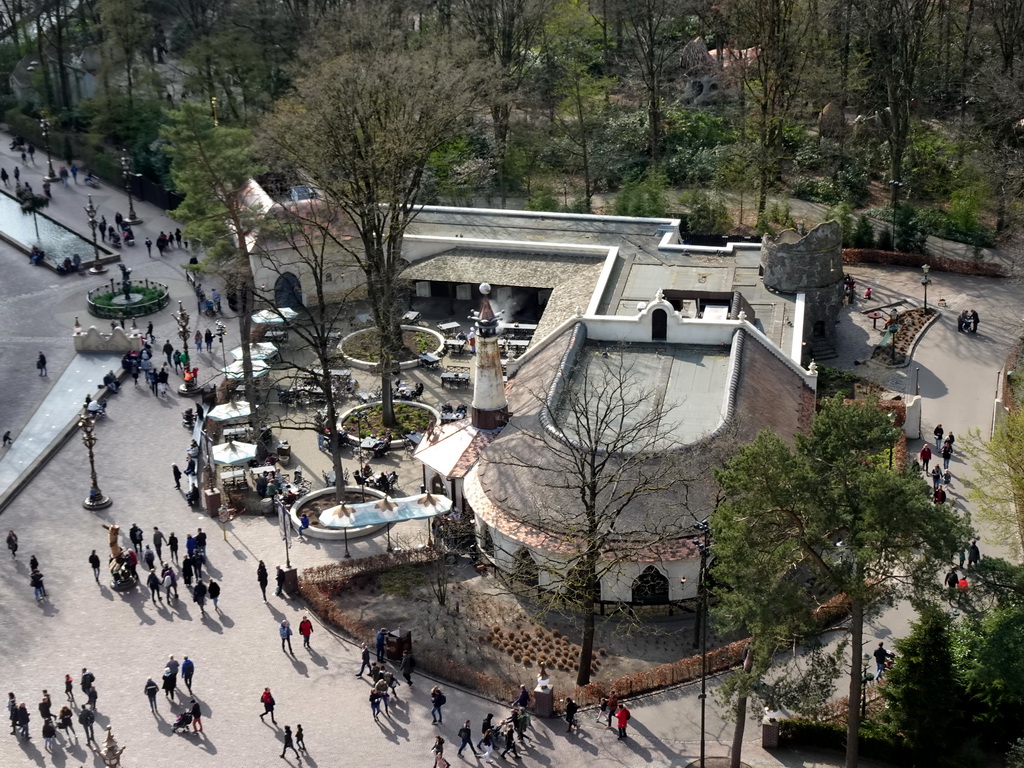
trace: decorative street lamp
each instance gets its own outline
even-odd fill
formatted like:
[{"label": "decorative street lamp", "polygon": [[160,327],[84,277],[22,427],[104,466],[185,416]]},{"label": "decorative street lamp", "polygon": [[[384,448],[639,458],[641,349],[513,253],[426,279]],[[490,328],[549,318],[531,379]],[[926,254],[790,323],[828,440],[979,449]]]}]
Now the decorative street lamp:
[{"label": "decorative street lamp", "polygon": [[184,382],[178,388],[179,394],[183,396],[191,396],[196,394],[198,390],[198,383],[195,376],[190,373],[188,355],[190,336],[189,325],[190,317],[179,299],[179,310],[172,315],[178,324],[178,335],[182,342],[182,348],[185,354],[183,364],[186,374]]},{"label": "decorative street lamp", "polygon": [[924,264],[921,268],[923,273],[923,277],[921,283],[924,288],[924,311],[925,315],[928,315],[928,305],[927,301],[928,293],[928,287],[931,282],[929,275],[930,265]]},{"label": "decorative street lamp", "polygon": [[50,141],[51,122],[45,118],[40,118],[40,129],[44,142],[47,158],[48,174],[43,178],[49,182],[55,182],[60,179],[55,173],[52,163]]},{"label": "decorative street lamp", "polygon": [[694,640],[694,646],[698,645],[698,636],[701,650],[701,692],[699,696],[701,707],[700,759],[696,765],[704,768],[706,755],[706,687],[708,667],[707,662],[707,634],[709,619],[709,611],[708,602],[709,598],[708,579],[708,559],[711,553],[710,540],[710,524],[705,520],[695,525],[696,530],[703,534],[703,542],[695,542],[700,555],[700,568],[698,584],[698,591],[700,606],[695,625]]},{"label": "decorative street lamp", "polygon": [[866,717],[867,695],[868,683],[874,680],[874,675],[870,670],[871,656],[865,652],[862,656],[861,698],[861,717],[862,721]]},{"label": "decorative street lamp", "polygon": [[127,747],[119,746],[115,738],[112,733],[112,727],[108,725],[106,735],[103,746],[100,750],[99,753],[104,765],[108,768],[120,768],[121,764],[121,755]]},{"label": "decorative street lamp", "polygon": [[132,161],[130,156],[126,150],[122,149],[122,153],[120,159],[123,175],[125,190],[128,196],[129,204],[129,213],[126,221],[133,226],[141,224],[142,220],[138,218],[133,206],[133,199],[130,182],[132,174]]},{"label": "decorative street lamp", "polygon": [[96,217],[98,212],[91,199],[91,195],[88,195],[88,204],[84,209],[87,214],[88,219],[88,223],[92,231],[92,239],[94,250],[94,262],[88,271],[92,274],[101,274],[106,272],[106,268],[100,263],[96,232],[98,224]]},{"label": "decorative street lamp", "polygon": [[215,321],[216,330],[216,334],[220,342],[222,350],[222,363],[223,367],[227,367],[226,358],[225,343],[224,339],[227,332],[226,326],[223,321],[219,320]]},{"label": "decorative street lamp", "polygon": [[82,505],[88,510],[98,510],[111,506],[112,500],[102,492],[98,485],[93,449],[97,441],[94,432],[94,420],[84,407],[78,422],[78,426],[82,433],[82,441],[87,449],[90,469],[91,487],[89,495]]}]

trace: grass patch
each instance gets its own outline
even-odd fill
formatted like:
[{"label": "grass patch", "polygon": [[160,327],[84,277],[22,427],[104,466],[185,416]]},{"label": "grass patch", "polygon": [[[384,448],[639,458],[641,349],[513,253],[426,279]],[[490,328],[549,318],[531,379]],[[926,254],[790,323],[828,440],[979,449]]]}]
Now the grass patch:
[{"label": "grass patch", "polygon": [[856,391],[856,386],[859,380],[858,376],[851,372],[825,366],[818,366],[817,396],[819,400],[828,399],[840,394],[847,399],[854,399]]},{"label": "grass patch", "polygon": [[[371,328],[360,331],[344,342],[342,349],[343,353],[358,360],[377,361],[380,355],[381,338],[379,329]],[[432,334],[420,331],[403,331],[402,338],[403,346],[396,357],[400,363],[415,360],[423,353],[433,351],[438,345],[437,339]]]},{"label": "grass patch", "polygon": [[406,403],[394,403],[396,425],[389,427],[384,425],[382,405],[358,409],[359,418],[354,414],[348,417],[343,423],[343,427],[353,434],[359,434],[361,429],[364,437],[368,429],[372,433],[380,434],[390,430],[397,435],[403,435],[412,432],[425,433],[433,423],[434,417],[432,413],[422,408],[412,406]]},{"label": "grass patch", "polygon": [[426,578],[419,567],[408,565],[401,565],[383,573],[378,578],[379,589],[383,594],[401,597],[409,597],[413,590],[426,584]]},{"label": "grass patch", "polygon": [[[138,304],[143,304],[157,301],[164,296],[165,292],[163,289],[132,285],[131,289],[131,293],[141,295],[142,298],[127,304],[118,304],[117,307],[126,307]],[[93,296],[91,300],[95,305],[106,307],[114,307],[113,299],[123,295],[122,291],[109,292]]]}]

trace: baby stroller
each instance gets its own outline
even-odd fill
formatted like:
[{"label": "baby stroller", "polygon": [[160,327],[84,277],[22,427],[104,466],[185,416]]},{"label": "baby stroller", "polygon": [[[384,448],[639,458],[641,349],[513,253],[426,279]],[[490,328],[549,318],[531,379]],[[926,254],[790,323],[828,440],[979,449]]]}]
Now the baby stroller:
[{"label": "baby stroller", "polygon": [[193,717],[191,713],[187,711],[180,714],[172,725],[172,732],[178,732],[182,730],[186,731],[193,721]]}]

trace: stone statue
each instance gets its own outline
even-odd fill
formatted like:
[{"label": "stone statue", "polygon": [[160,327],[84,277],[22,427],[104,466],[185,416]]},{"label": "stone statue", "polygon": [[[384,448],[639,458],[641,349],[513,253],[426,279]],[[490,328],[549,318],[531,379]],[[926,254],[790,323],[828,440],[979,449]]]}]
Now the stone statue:
[{"label": "stone statue", "polygon": [[112,559],[116,559],[121,555],[122,551],[119,542],[119,533],[120,529],[118,525],[114,524],[108,526],[104,524],[103,527],[108,530],[108,541]]}]

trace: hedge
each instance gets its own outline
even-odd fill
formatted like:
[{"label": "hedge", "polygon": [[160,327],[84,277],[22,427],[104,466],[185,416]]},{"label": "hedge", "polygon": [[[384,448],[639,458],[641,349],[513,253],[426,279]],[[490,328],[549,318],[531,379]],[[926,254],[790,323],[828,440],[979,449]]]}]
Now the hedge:
[{"label": "hedge", "polygon": [[[828,723],[799,718],[780,720],[780,746],[790,747],[799,746],[831,750],[838,752],[846,752],[846,724]],[[897,765],[913,765],[912,753],[899,742],[869,733],[863,733],[863,727],[858,739],[860,756],[883,761]]]},{"label": "hedge", "polygon": [[988,262],[956,259],[946,257],[870,249],[842,249],[843,262],[849,264],[876,264],[920,268],[922,262],[927,263],[937,271],[976,276],[999,277],[1008,277],[1006,270],[1000,265]]}]

